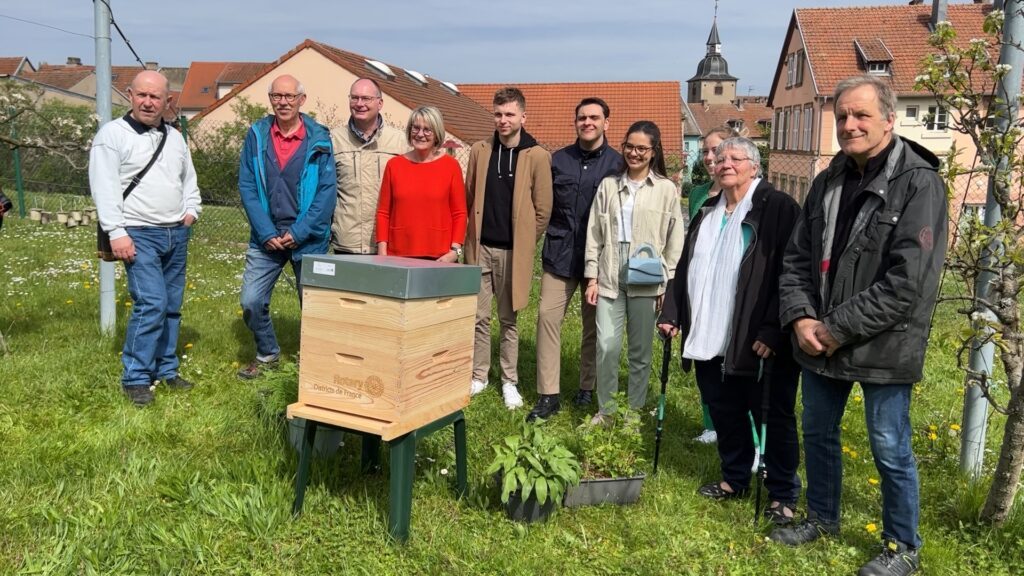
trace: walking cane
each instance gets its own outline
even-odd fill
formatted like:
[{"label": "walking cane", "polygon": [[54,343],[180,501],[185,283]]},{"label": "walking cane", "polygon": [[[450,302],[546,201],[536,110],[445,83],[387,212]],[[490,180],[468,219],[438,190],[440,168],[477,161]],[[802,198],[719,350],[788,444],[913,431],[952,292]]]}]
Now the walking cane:
[{"label": "walking cane", "polygon": [[760,434],[757,439],[758,461],[756,476],[754,522],[756,526],[759,520],[761,509],[761,496],[762,486],[767,476],[765,461],[765,449],[767,432],[766,428],[769,410],[771,362],[767,364],[769,369],[765,370],[765,362],[762,358],[760,363],[759,376],[758,380],[762,383],[761,422]]},{"label": "walking cane", "polygon": [[660,446],[662,437],[667,384],[669,375],[669,366],[671,358],[671,337],[658,333],[663,340],[663,352],[662,365],[660,377],[661,389],[657,412],[657,419],[655,437],[655,445],[653,469],[653,475],[657,474],[659,460]]}]

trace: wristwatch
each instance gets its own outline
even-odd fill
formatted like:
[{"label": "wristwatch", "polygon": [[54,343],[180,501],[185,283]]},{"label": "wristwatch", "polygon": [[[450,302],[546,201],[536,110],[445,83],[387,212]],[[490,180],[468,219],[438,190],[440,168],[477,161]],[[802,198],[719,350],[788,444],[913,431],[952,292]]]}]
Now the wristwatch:
[{"label": "wristwatch", "polygon": [[451,246],[451,250],[455,252],[457,256],[457,259],[461,259],[463,255],[463,248],[458,245],[454,244]]}]

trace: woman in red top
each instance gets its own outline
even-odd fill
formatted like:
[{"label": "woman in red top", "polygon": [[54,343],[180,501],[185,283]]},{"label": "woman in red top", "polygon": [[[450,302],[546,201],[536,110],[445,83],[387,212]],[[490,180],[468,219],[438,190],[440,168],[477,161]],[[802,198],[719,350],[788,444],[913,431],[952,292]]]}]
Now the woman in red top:
[{"label": "woman in red top", "polygon": [[457,262],[461,253],[467,225],[466,198],[461,167],[455,159],[445,153],[440,147],[445,135],[442,115],[436,107],[422,106],[413,111],[407,124],[406,135],[412,150],[388,161],[383,175],[376,219],[378,254],[433,259],[444,262]]}]

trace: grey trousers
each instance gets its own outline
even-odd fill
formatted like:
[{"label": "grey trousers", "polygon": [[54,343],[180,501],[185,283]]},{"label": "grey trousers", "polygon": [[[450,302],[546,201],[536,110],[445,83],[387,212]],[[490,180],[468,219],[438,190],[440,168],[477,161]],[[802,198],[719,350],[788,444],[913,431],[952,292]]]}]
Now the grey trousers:
[{"label": "grey trousers", "polygon": [[628,352],[628,382],[627,397],[631,408],[639,409],[644,406],[649,385],[656,314],[656,297],[629,296],[626,281],[626,276],[630,247],[629,243],[619,243],[619,293],[615,299],[599,296],[596,313],[597,345],[597,395],[601,413],[610,412],[607,408],[618,388],[618,373],[623,334],[627,336]]}]

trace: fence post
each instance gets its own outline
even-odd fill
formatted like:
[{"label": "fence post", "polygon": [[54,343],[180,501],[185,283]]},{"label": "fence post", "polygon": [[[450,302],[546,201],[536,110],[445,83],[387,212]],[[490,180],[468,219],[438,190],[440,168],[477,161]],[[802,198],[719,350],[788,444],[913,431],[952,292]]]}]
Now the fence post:
[{"label": "fence post", "polygon": [[[26,212],[24,193],[24,186],[21,168],[20,148],[16,145],[13,149],[13,156],[15,179],[15,185],[17,193],[19,208],[19,218],[25,218]],[[17,136],[15,124],[16,123],[12,122],[10,131],[12,140],[17,142]],[[13,115],[13,107],[12,109],[12,117]]]},{"label": "fence post", "polygon": [[187,117],[183,115],[179,115],[179,124],[181,129],[181,133],[186,144],[188,144],[189,140],[189,122]]}]

